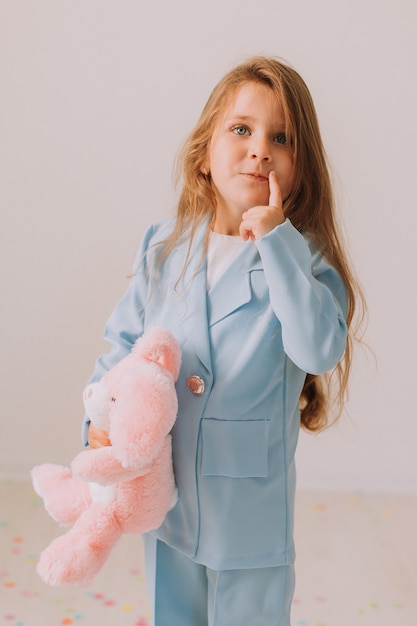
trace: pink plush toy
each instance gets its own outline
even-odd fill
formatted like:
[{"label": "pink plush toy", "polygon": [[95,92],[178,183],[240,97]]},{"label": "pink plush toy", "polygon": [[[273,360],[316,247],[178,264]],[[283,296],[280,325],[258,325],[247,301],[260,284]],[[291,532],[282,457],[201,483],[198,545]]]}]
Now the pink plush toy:
[{"label": "pink plush toy", "polygon": [[170,332],[164,329],[152,328],[137,340],[130,354],[104,375],[99,383],[90,384],[84,391],[84,402],[87,414],[97,427],[108,431],[112,446],[85,450],[75,457],[71,464],[71,469],[51,464],[39,465],[32,470],[33,485],[43,499],[45,508],[52,517],[63,526],[72,526],[67,533],[57,538],[41,553],[37,569],[42,579],[52,585],[84,584],[92,580],[100,570],[114,545],[123,533],[143,533],[159,527],[177,499],[172,463],[171,430],[176,418],[178,403],[174,384],[178,376],[181,358],[179,345]]}]

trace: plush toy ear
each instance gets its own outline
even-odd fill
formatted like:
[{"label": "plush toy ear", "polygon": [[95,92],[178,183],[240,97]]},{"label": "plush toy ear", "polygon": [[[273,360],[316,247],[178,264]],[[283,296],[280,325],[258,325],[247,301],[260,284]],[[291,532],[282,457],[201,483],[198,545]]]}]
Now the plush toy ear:
[{"label": "plush toy ear", "polygon": [[158,363],[170,371],[175,381],[177,380],[181,363],[181,354],[178,342],[169,330],[162,328],[152,327],[136,341],[131,353],[154,363]]}]

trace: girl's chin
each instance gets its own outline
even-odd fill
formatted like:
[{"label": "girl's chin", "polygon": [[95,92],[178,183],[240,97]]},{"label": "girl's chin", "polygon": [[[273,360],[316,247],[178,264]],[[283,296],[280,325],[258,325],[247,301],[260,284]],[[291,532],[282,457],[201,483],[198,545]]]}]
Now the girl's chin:
[{"label": "girl's chin", "polygon": [[269,206],[269,193],[265,194],[257,194],[250,194],[246,196],[244,202],[242,202],[242,206],[246,207],[245,211],[253,207],[260,206]]}]

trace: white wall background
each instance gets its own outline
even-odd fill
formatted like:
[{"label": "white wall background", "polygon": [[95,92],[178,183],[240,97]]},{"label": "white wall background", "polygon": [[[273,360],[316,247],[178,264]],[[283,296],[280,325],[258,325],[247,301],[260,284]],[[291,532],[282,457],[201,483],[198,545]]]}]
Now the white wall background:
[{"label": "white wall background", "polygon": [[80,450],[81,393],[97,355],[106,347],[101,338],[104,322],[123,291],[140,237],[148,223],[171,214],[176,201],[171,184],[172,163],[179,145],[195,122],[211,89],[226,70],[251,54],[262,53],[281,56],[295,66],[307,81],[316,102],[325,143],[334,168],[351,251],[367,295],[370,317],[367,338],[377,356],[378,366],[365,353],[358,358],[351,386],[349,417],[318,437],[302,436],[298,454],[299,488],[417,491],[416,338],[416,148],[417,144],[416,43],[417,6],[414,0],[325,0],[305,1],[178,0],[0,0],[0,132],[1,404],[0,475],[10,477],[26,476],[32,465],[47,461],[67,463]]}]

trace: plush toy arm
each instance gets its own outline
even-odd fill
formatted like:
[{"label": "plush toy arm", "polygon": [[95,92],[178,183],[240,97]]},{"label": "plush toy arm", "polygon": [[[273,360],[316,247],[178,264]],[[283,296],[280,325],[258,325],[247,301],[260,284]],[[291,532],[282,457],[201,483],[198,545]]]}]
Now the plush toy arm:
[{"label": "plush toy arm", "polygon": [[83,451],[74,458],[71,464],[71,469],[73,474],[89,482],[95,482],[101,485],[110,485],[130,480],[142,475],[148,471],[149,466],[145,465],[141,467],[129,468],[125,468],[121,464],[115,457],[114,452],[111,446],[107,446],[101,448],[91,449]]}]

